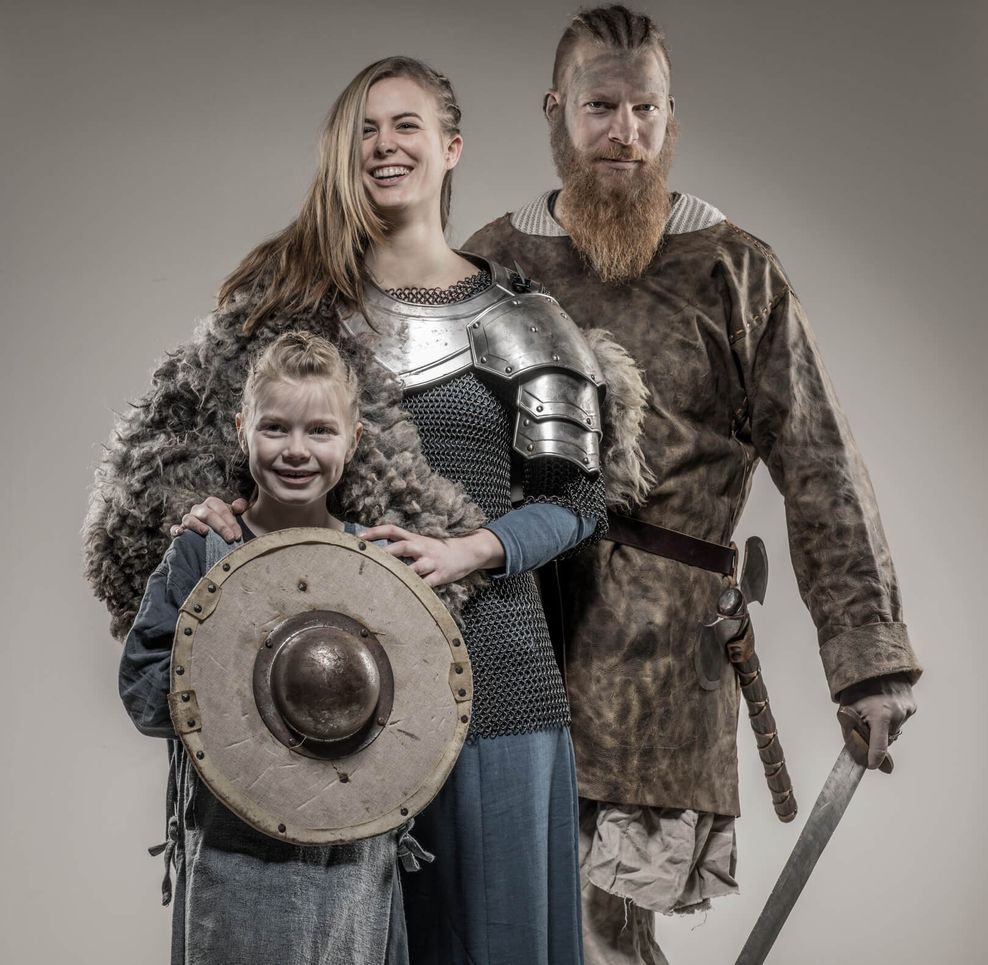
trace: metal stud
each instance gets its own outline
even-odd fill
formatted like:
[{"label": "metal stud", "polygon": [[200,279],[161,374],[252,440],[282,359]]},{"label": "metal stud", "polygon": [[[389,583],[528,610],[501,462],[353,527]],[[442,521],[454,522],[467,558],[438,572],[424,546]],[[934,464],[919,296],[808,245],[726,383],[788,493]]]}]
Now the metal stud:
[{"label": "metal stud", "polygon": [[366,542],[362,541],[361,540],[358,544],[358,548],[361,550],[366,550],[367,546]]},{"label": "metal stud", "polygon": [[203,751],[202,750],[198,750],[195,755],[198,760],[200,760],[204,759],[205,755]]},{"label": "metal stud", "polygon": [[369,632],[366,628],[362,628],[360,632],[361,637],[365,638],[369,636]]},{"label": "metal stud", "polygon": [[304,580],[300,580],[297,585],[298,590],[301,592],[306,592],[308,588],[307,584]]},{"label": "metal stud", "polygon": [[190,699],[190,695],[188,692],[184,692],[181,694],[181,698],[182,702],[188,702]]},{"label": "metal stud", "polygon": [[505,372],[508,373],[512,372],[512,365],[511,367],[510,365],[505,367]]},{"label": "metal stud", "polygon": [[453,645],[454,647],[458,647],[461,645],[461,641],[458,639],[454,639],[453,641]]},{"label": "metal stud", "polygon": [[542,412],[544,408],[544,406],[540,404],[536,406],[536,411],[538,412]]},{"label": "metal stud", "polygon": [[196,723],[194,718],[191,718],[187,720],[187,726],[191,728],[195,726],[195,722]]},{"label": "metal stud", "polygon": [[558,362],[560,361],[560,356],[557,354],[553,354],[552,359],[553,361]]},{"label": "metal stud", "polygon": [[385,717],[377,717],[377,726],[383,727],[386,725],[387,721]]},{"label": "metal stud", "polygon": [[467,692],[464,688],[460,688],[457,692],[459,697],[465,697]]},{"label": "metal stud", "polygon": [[184,635],[188,636],[192,636],[193,631],[191,627],[186,627],[184,630]]},{"label": "metal stud", "polygon": [[215,593],[217,588],[215,584],[210,583],[209,585],[208,583],[207,589],[209,593]]},{"label": "metal stud", "polygon": [[538,332],[538,328],[535,326],[531,326],[530,330],[532,331],[530,332],[536,333]]},{"label": "metal stud", "polygon": [[457,665],[454,671],[458,674],[462,674],[464,671],[463,672],[463,667],[459,665]]},{"label": "metal stud", "polygon": [[349,775],[344,772],[340,772],[339,776],[340,782],[345,784],[349,782]]},{"label": "metal stud", "polygon": [[592,424],[592,418],[590,418],[588,417],[585,421],[588,426],[591,426]]},{"label": "metal stud", "polygon": [[286,832],[286,826],[283,824],[279,824],[278,826],[278,830],[281,834]]},{"label": "metal stud", "polygon": [[184,674],[184,667],[179,665],[175,667],[175,671],[176,675],[180,675]]},{"label": "metal stud", "polygon": [[467,723],[469,719],[467,715],[461,715],[460,720],[463,723]]},{"label": "metal stud", "polygon": [[482,356],[480,360],[482,364],[487,362],[487,358],[486,356]]},{"label": "metal stud", "polygon": [[192,606],[195,613],[202,613],[202,606],[197,603]]},{"label": "metal stud", "polygon": [[531,421],[527,418],[523,420],[523,425],[525,426],[529,426]]},{"label": "metal stud", "polygon": [[230,563],[226,562],[224,562],[222,566],[223,571],[228,572],[230,571],[231,567]]},{"label": "metal stud", "polygon": [[532,444],[528,444],[526,448],[528,449],[526,450],[530,452],[534,451],[534,445]]},{"label": "metal stud", "polygon": [[401,807],[400,810],[400,814],[403,816],[407,816],[409,812],[407,807]]}]

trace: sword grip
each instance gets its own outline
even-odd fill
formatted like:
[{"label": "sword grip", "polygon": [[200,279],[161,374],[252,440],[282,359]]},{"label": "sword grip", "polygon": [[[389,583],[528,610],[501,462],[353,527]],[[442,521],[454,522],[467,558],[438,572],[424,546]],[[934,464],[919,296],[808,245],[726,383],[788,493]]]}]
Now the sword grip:
[{"label": "sword grip", "polygon": [[750,723],[755,735],[759,754],[775,811],[780,821],[788,823],[796,817],[797,806],[769,698],[762,674],[758,655],[752,651],[746,660],[734,665],[748,710]]}]

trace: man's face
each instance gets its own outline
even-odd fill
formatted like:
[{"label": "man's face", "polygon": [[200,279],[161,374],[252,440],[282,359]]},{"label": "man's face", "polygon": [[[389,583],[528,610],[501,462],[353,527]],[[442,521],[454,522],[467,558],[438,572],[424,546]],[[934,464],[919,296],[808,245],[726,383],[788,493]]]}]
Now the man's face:
[{"label": "man's face", "polygon": [[644,274],[660,247],[672,203],[667,183],[676,136],[666,63],[658,49],[645,48],[632,52],[582,45],[573,50],[563,76],[562,90],[548,92],[545,103],[554,162],[564,187],[560,213],[572,242],[590,268],[606,283],[625,283]]},{"label": "man's face", "polygon": [[668,70],[661,54],[654,48],[643,48],[633,52],[580,44],[573,51],[563,79],[563,90],[548,92],[545,111],[552,122],[561,110],[571,145],[587,165],[591,166],[601,188],[619,189],[643,175],[642,168],[658,159],[665,141],[671,110]]}]

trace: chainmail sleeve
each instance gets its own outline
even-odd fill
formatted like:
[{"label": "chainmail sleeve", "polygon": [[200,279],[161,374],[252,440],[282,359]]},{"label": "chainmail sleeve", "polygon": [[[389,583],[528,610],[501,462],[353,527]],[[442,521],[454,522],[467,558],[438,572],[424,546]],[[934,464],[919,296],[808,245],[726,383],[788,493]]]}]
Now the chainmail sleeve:
[{"label": "chainmail sleeve", "polygon": [[522,482],[524,494],[523,505],[535,503],[551,503],[568,509],[579,516],[596,519],[596,527],[591,535],[562,554],[557,558],[565,559],[600,541],[607,534],[607,518],[603,474],[590,475],[571,463],[561,459],[545,457],[524,461]]}]

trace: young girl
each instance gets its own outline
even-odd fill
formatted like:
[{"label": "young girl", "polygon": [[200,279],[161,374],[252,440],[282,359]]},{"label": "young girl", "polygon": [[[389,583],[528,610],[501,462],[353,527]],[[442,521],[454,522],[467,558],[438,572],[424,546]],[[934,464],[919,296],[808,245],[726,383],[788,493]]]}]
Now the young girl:
[{"label": "young girl", "polygon": [[[167,705],[172,641],[179,609],[196,583],[218,559],[234,548],[212,533],[205,538],[189,530],[176,538],[149,580],[139,612],[125,643],[119,674],[120,695],[139,731],[168,740],[171,763],[166,861],[175,865],[172,962],[209,965],[369,963],[404,965],[407,951],[396,864],[399,831],[344,845],[302,847],[271,839],[244,823],[217,800],[195,772],[172,726]],[[296,331],[279,336],[251,368],[236,418],[237,434],[256,486],[254,497],[239,522],[245,539],[293,526],[324,527],[354,533],[359,529],[332,516],[326,501],[354,453],[363,429],[359,420],[356,380],[336,349],[322,337]],[[164,884],[164,902],[171,900],[170,867]]]}]

